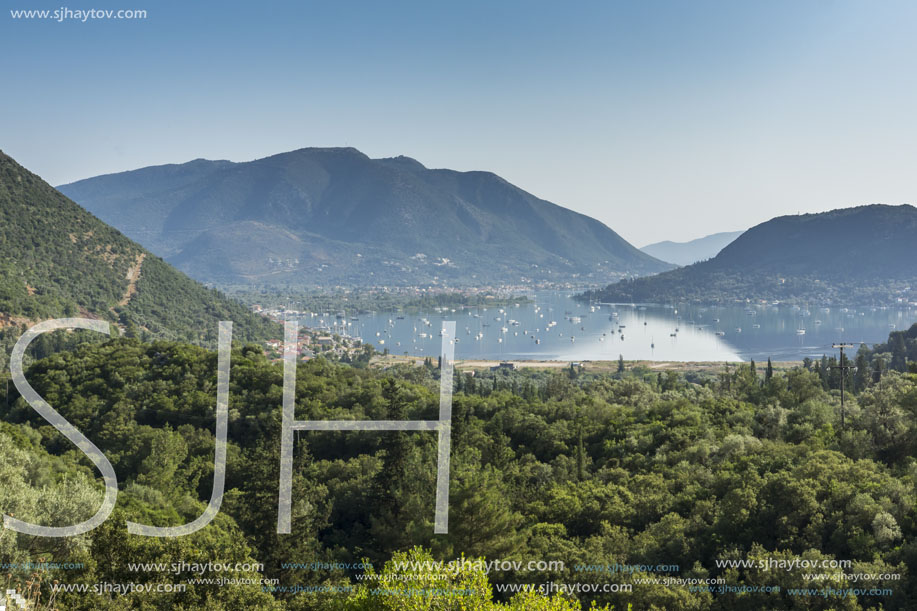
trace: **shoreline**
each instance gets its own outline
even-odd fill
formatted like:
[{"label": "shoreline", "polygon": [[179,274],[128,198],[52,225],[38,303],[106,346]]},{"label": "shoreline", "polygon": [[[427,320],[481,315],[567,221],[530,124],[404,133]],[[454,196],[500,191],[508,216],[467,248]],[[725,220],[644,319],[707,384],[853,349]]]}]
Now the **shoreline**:
[{"label": "shoreline", "polygon": [[[457,371],[474,371],[498,367],[502,363],[512,364],[517,370],[528,369],[561,369],[569,367],[573,363],[581,365],[586,372],[601,373],[616,373],[619,360],[585,360],[581,361],[559,360],[517,360],[457,359],[454,366]],[[672,361],[624,360],[627,371],[639,368],[655,371],[714,372],[722,371],[727,367],[738,367],[751,361]],[[406,364],[422,365],[425,357],[389,355],[373,357],[372,365],[379,366],[393,365],[401,363]],[[803,365],[803,360],[796,361],[772,361],[773,371],[786,371]],[[758,368],[766,365],[766,361],[756,362]]]}]

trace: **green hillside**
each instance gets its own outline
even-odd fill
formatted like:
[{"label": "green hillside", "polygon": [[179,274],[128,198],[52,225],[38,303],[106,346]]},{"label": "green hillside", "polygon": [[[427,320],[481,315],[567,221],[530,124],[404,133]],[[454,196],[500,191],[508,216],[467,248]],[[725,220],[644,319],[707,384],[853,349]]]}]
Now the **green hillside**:
[{"label": "green hillside", "polygon": [[587,296],[604,301],[653,302],[694,301],[712,303],[763,299],[814,303],[878,305],[917,300],[917,239],[917,209],[912,206],[868,205],[820,213],[778,217],[749,229],[719,252],[714,258],[654,276],[619,282]]},{"label": "green hillside", "polygon": [[84,210],[0,151],[0,347],[3,361],[8,356],[10,345],[26,326],[45,319],[68,316],[82,316],[105,319],[117,323],[126,334],[184,340],[199,343],[215,342],[218,320],[234,320],[236,340],[253,340],[279,334],[269,321],[251,314],[244,306],[190,279]]}]

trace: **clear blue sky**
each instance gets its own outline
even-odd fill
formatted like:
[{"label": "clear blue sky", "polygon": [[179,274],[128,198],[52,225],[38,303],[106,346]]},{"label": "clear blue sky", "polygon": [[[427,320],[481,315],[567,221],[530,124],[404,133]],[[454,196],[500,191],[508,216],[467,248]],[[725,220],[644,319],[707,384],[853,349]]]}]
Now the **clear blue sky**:
[{"label": "clear blue sky", "polygon": [[13,19],[7,9],[61,8],[61,0],[4,0],[0,21],[0,147],[54,185],[98,174],[201,157],[246,160],[307,146],[354,146],[373,157],[406,154],[432,167],[491,170],[532,193],[600,219],[637,246],[663,239],[688,239],[714,232],[745,228],[776,215],[872,203],[917,203],[917,2],[751,1],[516,2],[511,0],[390,2],[312,1],[219,2],[148,0],[74,0],[69,9],[147,9],[147,20],[92,20],[88,22]]}]

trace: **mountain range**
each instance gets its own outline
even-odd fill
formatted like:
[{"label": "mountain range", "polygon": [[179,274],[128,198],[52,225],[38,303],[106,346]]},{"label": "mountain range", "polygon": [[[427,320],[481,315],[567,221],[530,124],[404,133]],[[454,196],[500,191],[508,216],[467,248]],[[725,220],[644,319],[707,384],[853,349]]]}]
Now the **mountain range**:
[{"label": "mountain range", "polygon": [[215,339],[219,320],[234,321],[234,338],[241,340],[256,340],[280,335],[279,328],[262,317],[254,315],[241,304],[192,280],[119,232],[96,218],[0,151],[0,334],[4,348],[32,323],[51,318],[78,316],[109,320],[129,334],[207,343]]},{"label": "mountain range", "polygon": [[761,299],[855,304],[888,303],[917,300],[917,208],[910,205],[889,206],[876,204],[835,210],[829,212],[778,217],[749,229],[724,248],[712,259],[650,277],[616,283],[588,295],[604,301],[669,302],[683,300],[710,302]]},{"label": "mountain range", "polygon": [[681,266],[688,265],[715,257],[723,248],[743,233],[742,231],[716,233],[686,242],[663,241],[643,246],[640,250],[649,255],[664,261]]},{"label": "mountain range", "polygon": [[601,222],[536,197],[489,172],[430,169],[408,157],[373,159],[352,148],[308,148],[243,163],[199,160],[90,178],[58,187],[61,191],[101,218],[198,280],[222,284],[301,285],[356,284],[412,284],[435,281],[472,284],[530,281],[606,281],[629,275],[645,275],[673,267],[638,250]]}]

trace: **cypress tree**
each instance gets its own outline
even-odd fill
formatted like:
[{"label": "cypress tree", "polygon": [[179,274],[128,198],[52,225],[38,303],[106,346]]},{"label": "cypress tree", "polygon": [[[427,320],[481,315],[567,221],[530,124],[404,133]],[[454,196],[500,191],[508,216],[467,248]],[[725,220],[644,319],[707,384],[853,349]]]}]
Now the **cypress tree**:
[{"label": "cypress tree", "polygon": [[907,349],[904,334],[899,332],[890,337],[889,347],[892,354],[890,368],[902,372],[906,371]]},{"label": "cypress tree", "polygon": [[578,436],[576,454],[577,476],[578,481],[582,481],[584,478],[584,446],[582,424],[578,428]]},{"label": "cypress tree", "polygon": [[881,356],[877,356],[873,362],[872,373],[872,379],[873,383],[879,383],[881,379],[885,366],[884,360]]},{"label": "cypress tree", "polygon": [[869,368],[865,354],[861,351],[856,358],[856,371],[854,381],[854,391],[859,392],[863,390],[868,386],[869,378]]}]

